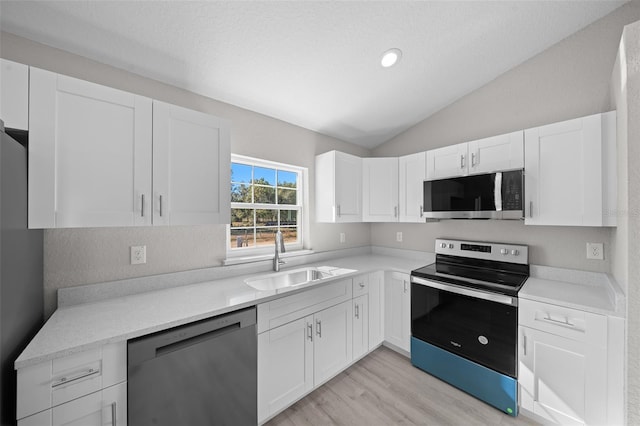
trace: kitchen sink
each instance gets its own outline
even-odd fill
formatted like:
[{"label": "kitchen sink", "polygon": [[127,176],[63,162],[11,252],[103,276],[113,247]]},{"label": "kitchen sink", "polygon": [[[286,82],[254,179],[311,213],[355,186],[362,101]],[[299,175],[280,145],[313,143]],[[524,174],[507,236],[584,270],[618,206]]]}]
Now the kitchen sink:
[{"label": "kitchen sink", "polygon": [[245,279],[245,283],[255,289],[261,291],[276,290],[285,288],[298,286],[316,281],[350,272],[356,272],[353,270],[341,269],[330,267],[310,267],[271,274]]}]

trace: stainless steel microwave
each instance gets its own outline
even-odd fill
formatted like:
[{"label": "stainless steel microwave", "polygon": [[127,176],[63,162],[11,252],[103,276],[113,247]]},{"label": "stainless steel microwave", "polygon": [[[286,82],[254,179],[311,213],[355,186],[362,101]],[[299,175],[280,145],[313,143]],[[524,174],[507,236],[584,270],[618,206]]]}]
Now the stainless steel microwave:
[{"label": "stainless steel microwave", "polygon": [[446,219],[523,219],[524,176],[523,170],[509,171],[434,180],[424,182],[424,214],[425,218]]}]

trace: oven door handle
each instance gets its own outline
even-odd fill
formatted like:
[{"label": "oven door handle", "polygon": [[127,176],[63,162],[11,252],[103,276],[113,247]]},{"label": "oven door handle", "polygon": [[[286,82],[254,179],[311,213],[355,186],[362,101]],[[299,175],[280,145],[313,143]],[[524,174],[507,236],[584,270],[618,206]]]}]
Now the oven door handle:
[{"label": "oven door handle", "polygon": [[419,277],[411,276],[411,282],[417,284],[422,285],[458,294],[468,296],[512,306],[518,306],[517,297],[513,297],[495,293],[490,293],[462,287],[446,284],[424,279]]}]

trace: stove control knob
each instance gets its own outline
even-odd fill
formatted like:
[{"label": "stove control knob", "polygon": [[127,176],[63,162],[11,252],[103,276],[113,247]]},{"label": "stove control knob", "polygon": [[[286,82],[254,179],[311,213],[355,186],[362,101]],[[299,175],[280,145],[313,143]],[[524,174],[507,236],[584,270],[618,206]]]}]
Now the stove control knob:
[{"label": "stove control knob", "polygon": [[450,243],[449,245],[449,249],[453,249],[454,248],[454,244]]},{"label": "stove control knob", "polygon": [[440,246],[442,248],[446,248],[447,246],[447,244],[445,243],[441,243]]},{"label": "stove control knob", "polygon": [[506,249],[504,248],[500,250],[500,253],[503,255],[507,255],[509,251]]},{"label": "stove control knob", "polygon": [[518,256],[519,255],[519,251],[515,249],[513,250],[511,250],[511,254],[515,256]]}]

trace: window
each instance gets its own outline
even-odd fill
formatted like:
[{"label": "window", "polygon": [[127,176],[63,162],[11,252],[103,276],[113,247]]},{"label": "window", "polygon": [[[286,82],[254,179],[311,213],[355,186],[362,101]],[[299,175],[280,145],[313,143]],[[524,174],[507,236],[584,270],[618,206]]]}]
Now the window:
[{"label": "window", "polygon": [[235,254],[250,254],[273,251],[275,234],[278,230],[282,232],[287,249],[302,249],[302,231],[303,199],[302,188],[303,168],[245,157],[232,155],[231,172],[231,220],[228,237],[228,252]]}]

